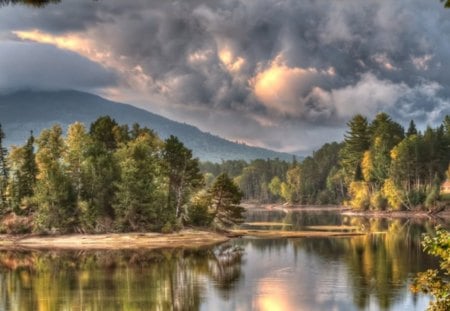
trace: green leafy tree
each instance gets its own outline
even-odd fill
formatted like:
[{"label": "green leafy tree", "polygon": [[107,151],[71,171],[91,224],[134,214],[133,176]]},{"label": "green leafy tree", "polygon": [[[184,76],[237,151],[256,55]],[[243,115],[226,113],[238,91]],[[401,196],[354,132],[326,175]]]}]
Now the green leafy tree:
[{"label": "green leafy tree", "polygon": [[171,222],[174,221],[180,222],[185,214],[186,205],[189,201],[189,196],[204,185],[204,180],[199,168],[199,162],[197,158],[193,158],[192,151],[186,148],[183,143],[179,141],[177,137],[171,136],[164,142],[163,155],[164,174],[168,181],[168,192],[166,213],[167,221]]},{"label": "green leafy tree", "polygon": [[49,129],[42,131],[37,141],[38,145],[38,150],[36,154],[36,161],[39,172],[37,176],[36,189],[34,196],[38,208],[36,223],[39,230],[57,230],[63,232],[72,232],[77,224],[78,218],[76,207],[76,196],[69,177],[66,173],[64,164],[62,160],[63,154],[65,150],[65,145],[62,136],[62,129],[58,124]]},{"label": "green leafy tree", "polygon": [[67,167],[66,170],[74,188],[78,201],[81,201],[81,197],[83,184],[83,167],[86,161],[87,149],[90,143],[90,139],[84,125],[80,122],[76,122],[68,127],[65,143],[66,147],[63,154],[64,161]]},{"label": "green leafy tree", "polygon": [[440,270],[432,269],[419,273],[414,281],[412,288],[413,292],[417,293],[420,292],[433,295],[433,299],[430,303],[428,310],[433,311],[446,311],[450,309],[450,282],[448,278],[450,275],[450,236],[449,232],[441,228],[437,228],[436,235],[432,236],[426,235],[422,243],[425,251],[429,254],[440,258]]},{"label": "green leafy tree", "polygon": [[27,200],[33,196],[35,187],[37,174],[38,172],[34,149],[34,144],[35,140],[32,131],[25,145],[21,147],[12,147],[11,151],[8,157],[8,164],[10,169],[10,173],[8,187],[8,198],[9,204],[13,211],[19,214],[26,212],[31,212],[29,208],[31,200]]},{"label": "green leafy tree", "polygon": [[158,218],[163,202],[164,195],[163,191],[164,187],[164,183],[158,175],[160,168],[160,164],[159,153],[162,146],[162,142],[154,136],[147,133],[142,133],[136,139],[123,146],[118,150],[116,155],[120,169],[120,178],[117,184],[117,189],[113,206],[115,211],[116,223],[122,231],[133,231],[156,230],[161,228],[161,224]]},{"label": "green leafy tree", "polygon": [[94,121],[90,126],[89,134],[90,142],[87,146],[86,155],[82,170],[83,179],[82,188],[84,226],[87,230],[99,232],[110,230],[115,216],[113,205],[117,182],[120,177],[118,164],[114,154],[119,145],[126,143],[128,139],[127,127],[121,127],[115,120],[108,116],[103,116]]},{"label": "green leafy tree", "polygon": [[5,136],[0,123],[0,216],[7,208],[7,190],[9,171],[7,160],[8,153],[6,147],[3,146],[3,142],[5,138]]},{"label": "green leafy tree", "polygon": [[243,195],[238,186],[231,180],[227,174],[220,174],[217,178],[210,190],[208,192],[210,197],[212,209],[213,209],[214,221],[219,227],[232,225],[242,223],[244,220],[244,214],[245,209],[239,205],[243,196]]},{"label": "green leafy tree", "polygon": [[372,173],[371,173],[375,188],[378,189],[383,185],[385,179],[388,178],[391,158],[390,155],[391,149],[404,139],[404,130],[399,124],[395,122],[385,113],[379,113],[372,122],[369,127],[369,132],[371,136],[371,142],[370,151],[372,155]]},{"label": "green leafy tree", "polygon": [[274,196],[280,196],[281,194],[281,183],[282,183],[279,177],[277,176],[275,176],[271,181],[269,185],[269,189]]},{"label": "green leafy tree", "polygon": [[285,189],[282,189],[283,196],[286,198],[287,202],[292,203],[297,203],[301,202],[301,170],[300,165],[297,164],[287,171],[286,178]]}]

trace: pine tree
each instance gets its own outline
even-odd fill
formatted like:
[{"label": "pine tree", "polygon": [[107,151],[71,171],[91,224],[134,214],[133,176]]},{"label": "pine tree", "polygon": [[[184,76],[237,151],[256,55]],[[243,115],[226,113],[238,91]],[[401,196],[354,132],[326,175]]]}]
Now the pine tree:
[{"label": "pine tree", "polygon": [[21,147],[13,146],[8,157],[8,162],[10,170],[8,186],[8,200],[11,208],[15,213],[20,214],[28,212],[32,212],[30,202],[30,200],[26,200],[29,202],[24,202],[25,199],[33,196],[35,188],[37,172],[37,168],[34,150],[34,141],[35,141],[32,131],[25,145]]},{"label": "pine tree", "polygon": [[117,183],[117,189],[113,206],[115,211],[116,223],[119,229],[123,231],[137,231],[161,229],[162,224],[158,218],[160,211],[160,207],[163,203],[163,195],[164,183],[158,175],[160,168],[160,163],[159,154],[162,143],[160,140],[146,133],[139,135],[136,139],[118,149],[116,156],[120,167],[120,179]]},{"label": "pine tree", "polygon": [[8,182],[9,168],[8,169],[7,159],[8,153],[6,147],[5,148],[3,144],[5,137],[1,124],[0,125],[0,216],[7,208],[7,198],[6,194]]},{"label": "pine tree", "polygon": [[38,145],[38,150],[36,156],[36,162],[38,166],[38,172],[34,197],[38,207],[38,213],[36,221],[37,225],[40,230],[51,230],[55,229],[61,232],[72,232],[77,224],[76,198],[74,190],[69,178],[65,171],[65,168],[62,162],[62,157],[65,150],[65,145],[62,136],[62,130],[59,125],[55,125],[50,129],[42,131],[37,141]]},{"label": "pine tree", "polygon": [[356,172],[361,169],[361,163],[364,152],[369,149],[370,143],[370,139],[367,119],[361,115],[356,115],[349,121],[347,125],[349,129],[345,135],[344,145],[340,153],[341,164],[344,170],[346,178],[346,184],[349,185],[352,181],[357,180]]},{"label": "pine tree", "polygon": [[245,220],[243,214],[245,209],[239,205],[243,196],[243,195],[238,186],[229,178],[227,174],[220,174],[217,178],[210,190],[208,191],[214,212],[214,222],[219,226],[229,226],[241,223]]},{"label": "pine tree", "polygon": [[163,153],[164,172],[168,179],[168,191],[167,212],[169,213],[168,221],[175,220],[180,221],[184,212],[183,208],[188,201],[189,194],[203,186],[204,180],[199,168],[199,162],[197,158],[193,158],[192,151],[188,149],[175,136],[170,136],[165,142]]},{"label": "pine tree", "polygon": [[413,135],[417,135],[418,133],[416,127],[416,126],[413,120],[411,120],[409,124],[408,130],[407,131],[406,136],[409,137]]}]

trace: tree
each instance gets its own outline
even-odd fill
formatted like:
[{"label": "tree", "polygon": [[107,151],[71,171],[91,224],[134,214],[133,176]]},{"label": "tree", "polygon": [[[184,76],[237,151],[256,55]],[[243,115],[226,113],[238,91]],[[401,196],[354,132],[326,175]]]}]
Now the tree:
[{"label": "tree", "polygon": [[115,150],[128,141],[128,127],[119,125],[115,120],[108,116],[103,116],[94,121],[90,126],[88,142],[85,153],[85,160],[83,161],[82,170],[83,179],[82,183],[81,196],[83,200],[83,225],[87,230],[100,232],[110,230],[115,216],[113,205],[117,182],[120,176],[117,160],[114,156]]},{"label": "tree", "polygon": [[269,184],[269,189],[274,196],[280,196],[281,194],[281,181],[279,177],[277,176],[275,176],[271,181]]},{"label": "tree", "polygon": [[434,270],[430,269],[425,272],[418,273],[415,279],[411,290],[416,293],[421,292],[425,294],[430,294],[435,298],[430,303],[428,310],[433,311],[445,311],[450,309],[450,281],[447,279],[450,274],[450,232],[438,227],[435,236],[426,235],[422,243],[424,250],[429,254],[440,258],[440,270]]},{"label": "tree", "polygon": [[243,194],[235,183],[230,179],[228,175],[224,173],[218,176],[214,184],[208,192],[211,200],[211,204],[213,209],[214,221],[218,226],[229,226],[241,223],[245,220],[243,214],[245,209],[239,205],[243,196]]},{"label": "tree", "polygon": [[407,129],[406,136],[409,137],[413,135],[417,135],[418,133],[416,127],[416,126],[413,120],[411,120],[409,124],[408,131]]},{"label": "tree", "polygon": [[109,116],[102,116],[95,121],[91,124],[89,133],[91,137],[95,143],[100,145],[109,151],[113,151],[118,147],[118,143],[123,134],[117,122]]},{"label": "tree", "polygon": [[7,162],[7,158],[8,154],[6,147],[3,146],[3,142],[5,138],[5,136],[0,123],[0,215],[4,212],[7,207],[7,194],[6,196],[7,189],[9,170]]},{"label": "tree", "polygon": [[382,185],[388,176],[391,158],[390,155],[391,149],[404,139],[404,130],[401,125],[395,122],[385,113],[379,113],[372,122],[369,127],[369,131],[371,136],[371,143],[370,150],[372,158],[372,171],[371,173],[375,189],[379,189]]},{"label": "tree", "polygon": [[175,220],[180,222],[185,213],[184,212],[185,205],[189,200],[189,195],[194,191],[199,189],[204,184],[204,180],[199,168],[199,162],[197,158],[193,158],[192,151],[188,149],[175,136],[170,136],[165,142],[163,150],[163,159],[164,173],[168,180],[167,213],[167,221],[171,221]]},{"label": "tree", "polygon": [[353,181],[358,181],[357,170],[360,169],[363,153],[370,147],[370,139],[367,119],[361,115],[355,115],[347,124],[349,129],[345,135],[344,145],[340,153],[341,165],[344,170],[346,178],[346,184],[349,185]]},{"label": "tree", "polygon": [[123,146],[118,150],[116,155],[120,169],[120,178],[117,184],[117,189],[113,206],[115,211],[116,223],[122,231],[139,231],[160,229],[162,225],[158,218],[163,202],[163,195],[164,183],[158,175],[160,168],[159,152],[163,143],[157,138],[147,133],[142,133],[134,140]]},{"label": "tree", "polygon": [[65,142],[66,147],[63,154],[64,161],[67,166],[67,173],[69,177],[74,188],[74,190],[77,196],[77,200],[80,201],[81,199],[81,194],[83,183],[83,167],[86,160],[87,148],[90,143],[89,137],[83,124],[79,122],[74,122],[76,123],[70,125],[68,128],[67,134]]},{"label": "tree", "polygon": [[[34,144],[35,140],[32,131],[25,145],[21,147],[13,146],[8,157],[8,164],[10,169],[10,173],[8,187],[8,196],[9,203],[13,211],[20,214],[24,212],[23,208],[27,208],[31,206],[23,206],[24,200],[33,196],[35,188],[37,174],[38,172],[34,150]],[[30,212],[29,208],[24,210]]]},{"label": "tree", "polygon": [[36,186],[36,190],[34,196],[38,209],[38,213],[36,221],[37,227],[41,230],[56,230],[64,232],[73,232],[77,223],[76,198],[74,190],[69,178],[65,171],[65,167],[62,160],[62,157],[65,150],[65,145],[62,136],[62,128],[58,125],[54,125],[52,128],[42,131],[37,141],[38,145],[38,150],[36,154],[36,161],[38,168],[38,172]]},{"label": "tree", "polygon": [[291,203],[296,203],[301,202],[301,169],[299,164],[297,164],[287,171],[286,176],[285,190],[282,186],[282,194],[288,197],[285,197],[288,202]]}]

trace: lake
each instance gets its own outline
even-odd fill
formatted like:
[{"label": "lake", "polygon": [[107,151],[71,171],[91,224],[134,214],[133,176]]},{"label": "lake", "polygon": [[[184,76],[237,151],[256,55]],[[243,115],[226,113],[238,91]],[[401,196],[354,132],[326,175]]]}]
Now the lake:
[{"label": "lake", "polygon": [[432,232],[437,222],[428,220],[367,218],[343,216],[332,210],[302,211],[304,212],[252,210],[247,213],[247,227],[255,228],[292,230],[327,229],[326,226],[346,226],[343,228],[358,228],[369,234],[362,236],[334,238],[297,238],[283,239],[239,238],[215,247],[197,250],[109,251],[0,251],[0,311],[13,310],[244,310],[306,310],[425,310],[430,297],[412,294],[408,288],[415,273],[437,265],[437,260],[424,254],[421,249],[420,238],[423,232]]}]

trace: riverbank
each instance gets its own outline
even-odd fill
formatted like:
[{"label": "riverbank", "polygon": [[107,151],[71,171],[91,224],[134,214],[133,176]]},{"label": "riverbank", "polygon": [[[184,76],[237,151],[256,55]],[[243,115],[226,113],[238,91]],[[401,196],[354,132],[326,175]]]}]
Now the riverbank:
[{"label": "riverbank", "polygon": [[295,205],[276,203],[268,204],[246,203],[241,205],[248,210],[257,211],[282,211],[286,213],[294,211],[297,212],[318,212],[335,211],[340,213],[345,216],[369,217],[374,218],[422,218],[427,219],[435,217],[450,219],[450,210],[446,209],[437,213],[430,213],[426,211],[419,210],[403,211],[358,211],[345,206],[335,205]]},{"label": "riverbank", "polygon": [[47,236],[13,235],[0,235],[0,249],[46,249],[69,250],[108,250],[131,249],[147,249],[170,248],[188,248],[192,249],[211,246],[228,241],[230,238],[224,235],[208,231],[203,231],[188,229],[175,233],[168,234],[156,233],[119,233],[87,235],[88,234],[79,234]]}]

